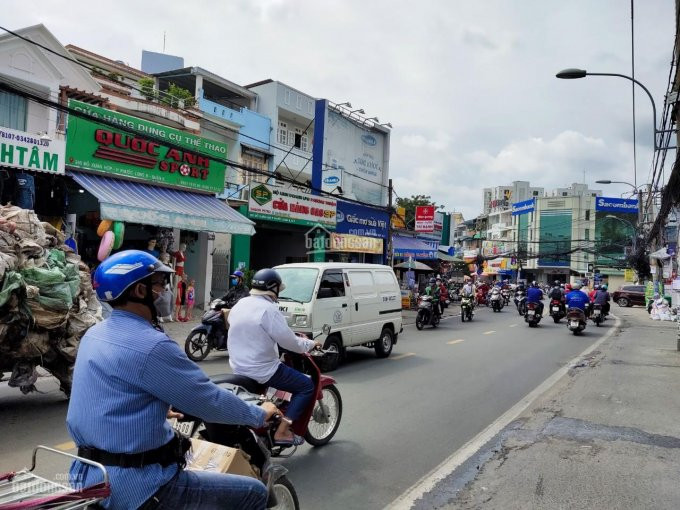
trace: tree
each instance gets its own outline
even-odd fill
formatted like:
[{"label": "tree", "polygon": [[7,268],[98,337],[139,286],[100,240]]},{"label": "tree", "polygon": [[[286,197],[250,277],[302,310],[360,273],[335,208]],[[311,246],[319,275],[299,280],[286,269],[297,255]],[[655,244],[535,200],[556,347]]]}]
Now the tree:
[{"label": "tree", "polygon": [[443,209],[444,205],[437,205],[432,201],[431,196],[421,195],[413,195],[409,198],[397,198],[396,205],[405,209],[405,218],[404,218],[407,228],[413,228],[415,223],[415,211],[417,206],[426,206],[430,205],[435,207],[435,209]]}]

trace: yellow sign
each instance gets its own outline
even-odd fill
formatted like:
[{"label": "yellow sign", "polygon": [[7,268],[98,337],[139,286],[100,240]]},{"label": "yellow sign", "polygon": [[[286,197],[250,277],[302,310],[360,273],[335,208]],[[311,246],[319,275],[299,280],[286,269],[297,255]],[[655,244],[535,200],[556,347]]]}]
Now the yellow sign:
[{"label": "yellow sign", "polygon": [[383,239],[346,234],[331,233],[331,250],[341,252],[365,253],[376,254],[383,254]]},{"label": "yellow sign", "polygon": [[393,214],[391,219],[392,227],[398,229],[405,229],[406,227],[405,222],[406,212],[404,207],[396,207],[396,214]]},{"label": "yellow sign", "polygon": [[634,282],[635,280],[635,273],[633,269],[625,269],[624,272],[624,280],[627,282]]}]

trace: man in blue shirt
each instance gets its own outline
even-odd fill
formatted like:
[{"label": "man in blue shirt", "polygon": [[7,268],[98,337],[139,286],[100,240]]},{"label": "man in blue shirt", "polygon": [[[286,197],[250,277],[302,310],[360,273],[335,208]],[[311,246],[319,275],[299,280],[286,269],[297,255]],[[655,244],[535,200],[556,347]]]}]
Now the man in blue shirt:
[{"label": "man in blue shirt", "polygon": [[577,308],[582,310],[587,314],[587,309],[590,302],[589,296],[585,292],[581,291],[581,283],[574,283],[572,286],[572,291],[566,295],[566,305],[570,308]]},{"label": "man in blue shirt", "polygon": [[544,305],[542,302],[543,297],[543,293],[536,281],[532,281],[531,285],[527,291],[527,297],[526,299],[527,303],[535,303],[537,306],[537,311],[539,315],[542,315],[544,307]]},{"label": "man in blue shirt", "polygon": [[[155,327],[156,317],[154,298],[162,292],[171,269],[146,252],[131,250],[117,253],[104,261],[95,271],[94,286],[100,300],[111,303],[114,310],[109,318],[89,329],[81,341],[74,371],[72,392],[67,415],[67,427],[79,449],[79,455],[104,464],[110,477],[111,495],[102,505],[111,509],[154,508],[230,508],[265,509],[267,497],[265,485],[253,478],[218,473],[183,470],[180,466],[182,452],[167,418],[170,406],[210,422],[261,427],[278,409],[267,401],[258,407],[246,403],[231,393],[212,383],[196,364],[190,361],[177,343]],[[73,486],[84,487],[101,482],[101,473],[85,464],[74,461],[70,474]]]}]

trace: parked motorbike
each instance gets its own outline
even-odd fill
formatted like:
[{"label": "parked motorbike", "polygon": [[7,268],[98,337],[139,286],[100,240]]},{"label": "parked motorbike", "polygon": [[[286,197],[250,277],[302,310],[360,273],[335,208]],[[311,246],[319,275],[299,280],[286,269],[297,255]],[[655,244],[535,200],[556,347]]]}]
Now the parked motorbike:
[{"label": "parked motorbike", "polygon": [[567,325],[569,330],[573,332],[574,335],[579,335],[586,327],[586,315],[584,311],[578,308],[569,308],[567,312]]},{"label": "parked motorbike", "polygon": [[471,321],[474,315],[472,297],[468,296],[462,296],[461,301],[461,316],[462,322]]},{"label": "parked motorbike", "polygon": [[526,293],[523,291],[517,291],[514,300],[519,315],[524,316],[527,310],[526,303]]},{"label": "parked motorbike", "polygon": [[556,324],[560,322],[560,321],[566,314],[565,305],[561,300],[557,299],[552,299],[550,302],[550,314]]},{"label": "parked motorbike", "polygon": [[222,352],[227,350],[227,346],[228,328],[222,310],[226,308],[226,302],[220,299],[215,299],[210,304],[209,309],[203,315],[201,319],[201,324],[194,327],[189,333],[185,341],[185,351],[188,357],[193,361],[198,362],[204,360],[213,348]]},{"label": "parked motorbike", "polygon": [[501,295],[503,299],[503,302],[504,306],[508,306],[510,301],[511,293],[510,289],[504,287],[501,291]]},{"label": "parked motorbike", "polygon": [[434,304],[432,296],[424,295],[419,297],[418,304],[418,310],[416,320],[416,326],[418,330],[422,330],[425,325],[430,325],[434,328],[440,323],[440,314],[434,310]]},{"label": "parked motorbike", "polygon": [[604,321],[605,319],[605,315],[602,304],[594,304],[592,309],[591,318],[598,328]]},{"label": "parked motorbike", "polygon": [[536,327],[540,321],[542,317],[538,310],[538,303],[525,303],[526,308],[525,321],[528,323],[529,327]]},{"label": "parked motorbike", "polygon": [[491,291],[489,300],[492,308],[494,312],[499,312],[503,309],[504,304],[501,292],[498,288],[495,288]]}]

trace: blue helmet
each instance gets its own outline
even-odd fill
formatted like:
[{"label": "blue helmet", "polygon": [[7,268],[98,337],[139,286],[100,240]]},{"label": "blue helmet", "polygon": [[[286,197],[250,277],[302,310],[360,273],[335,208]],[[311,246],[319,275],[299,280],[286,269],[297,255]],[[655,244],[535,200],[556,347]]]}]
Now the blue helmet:
[{"label": "blue helmet", "polygon": [[242,278],[244,277],[244,273],[242,271],[238,270],[236,270],[229,276],[234,277]]},{"label": "blue helmet", "polygon": [[93,284],[94,288],[100,301],[109,302],[117,299],[131,286],[155,273],[165,273],[169,274],[174,272],[171,268],[165,265],[152,255],[146,252],[138,250],[126,250],[114,254],[103,261],[96,269]]}]

